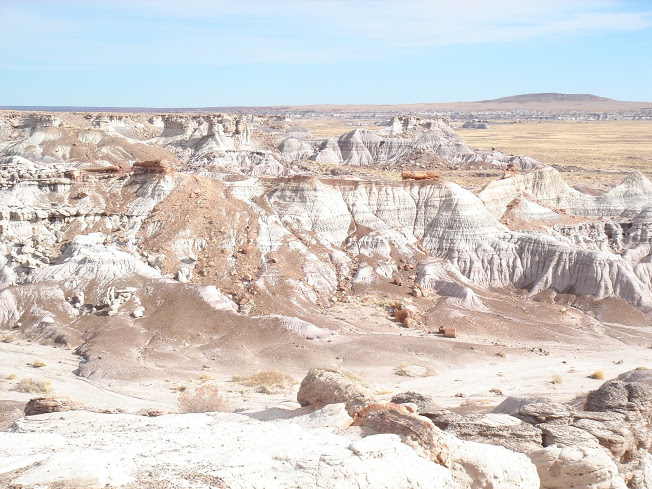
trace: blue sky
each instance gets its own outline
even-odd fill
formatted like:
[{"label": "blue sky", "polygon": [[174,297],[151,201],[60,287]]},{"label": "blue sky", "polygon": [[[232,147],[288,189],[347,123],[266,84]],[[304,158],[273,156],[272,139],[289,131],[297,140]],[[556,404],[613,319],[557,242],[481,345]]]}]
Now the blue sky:
[{"label": "blue sky", "polygon": [[241,0],[237,1],[177,0],[0,0],[0,105],[36,105],[190,107],[242,105],[406,103],[480,100],[531,92],[591,93],[622,100],[652,101],[652,1],[578,0],[401,0]]}]

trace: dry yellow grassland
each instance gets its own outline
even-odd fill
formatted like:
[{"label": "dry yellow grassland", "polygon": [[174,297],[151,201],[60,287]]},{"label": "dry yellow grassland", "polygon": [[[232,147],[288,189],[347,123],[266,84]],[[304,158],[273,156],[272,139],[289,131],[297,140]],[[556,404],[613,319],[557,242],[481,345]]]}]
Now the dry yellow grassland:
[{"label": "dry yellow grassland", "polygon": [[[618,183],[626,172],[634,170],[642,171],[648,178],[652,177],[652,121],[610,121],[580,122],[553,121],[549,122],[521,122],[510,124],[491,124],[488,130],[457,129],[458,133],[471,147],[486,150],[494,148],[509,154],[521,154],[530,156],[544,163],[554,165],[575,166],[590,170],[600,170],[608,172],[597,174],[593,172],[582,177],[587,180],[597,180],[603,183]],[[579,179],[580,175],[574,175]]]},{"label": "dry yellow grassland", "polygon": [[307,130],[316,138],[325,138],[340,135],[358,128],[365,128],[375,131],[382,128],[375,125],[373,121],[346,121],[335,119],[301,119],[296,121],[299,125]]},{"label": "dry yellow grassland", "polygon": [[[652,121],[603,121],[587,122],[565,121],[528,121],[509,123],[491,123],[488,130],[455,129],[470,147],[483,150],[497,149],[505,153],[527,155],[547,164],[566,167],[563,177],[570,185],[605,190],[621,182],[628,172],[639,170],[652,180]],[[370,121],[349,121],[333,119],[300,120],[299,125],[307,129],[315,137],[338,136],[357,127],[363,127],[373,130],[380,129]],[[457,183],[473,191],[478,191],[493,179],[500,178],[502,172],[498,170],[466,171],[439,169],[443,180]],[[358,172],[373,177],[394,180],[401,177],[394,172],[359,168]],[[311,162],[315,170],[327,173],[330,166]],[[578,167],[585,171],[575,171],[570,167]]]}]

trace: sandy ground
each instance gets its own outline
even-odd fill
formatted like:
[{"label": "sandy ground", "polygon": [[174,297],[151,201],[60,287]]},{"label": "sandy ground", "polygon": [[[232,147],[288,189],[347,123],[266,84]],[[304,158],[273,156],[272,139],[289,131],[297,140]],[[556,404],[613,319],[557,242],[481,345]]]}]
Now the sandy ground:
[{"label": "sandy ground", "polygon": [[[603,381],[590,379],[589,375],[600,369],[607,380],[634,368],[652,367],[652,350],[647,344],[628,345],[608,336],[572,344],[548,342],[541,348],[522,340],[507,345],[472,337],[449,339],[397,327],[380,315],[369,314],[371,326],[362,321],[357,324],[364,330],[339,336],[336,342],[350,344],[354,349],[367,343],[371,349],[377,344],[394,342],[406,349],[414,348],[407,357],[410,361],[397,363],[397,357],[388,355],[386,364],[370,361],[368,366],[354,361],[342,361],[339,366],[372,385],[380,399],[389,400],[393,394],[410,390],[432,395],[440,406],[465,411],[488,411],[509,396],[543,396],[561,401],[570,401],[600,386]],[[20,341],[0,343],[0,393],[3,422],[7,425],[20,414],[18,409],[31,398],[40,394],[14,391],[22,378],[50,381],[51,390],[47,395],[67,396],[91,408],[137,412],[149,409],[174,412],[177,408],[178,387],[192,388],[203,384],[199,379],[202,374],[213,377],[204,383],[217,386],[233,410],[265,411],[277,406],[296,407],[296,391],[304,373],[299,371],[291,372],[297,383],[285,389],[273,388],[271,394],[258,392],[256,387],[233,382],[230,375],[205,369],[196,371],[170,372],[168,377],[147,379],[142,381],[90,380],[74,375],[81,359],[70,350]],[[45,366],[37,368],[32,365],[35,360],[40,360]]]}]

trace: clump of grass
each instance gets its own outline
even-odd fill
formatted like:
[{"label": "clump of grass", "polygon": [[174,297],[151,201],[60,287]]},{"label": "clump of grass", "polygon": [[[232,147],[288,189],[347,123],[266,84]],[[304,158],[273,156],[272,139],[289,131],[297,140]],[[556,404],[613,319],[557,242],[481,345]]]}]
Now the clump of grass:
[{"label": "clump of grass", "polygon": [[255,373],[249,376],[234,375],[231,381],[252,387],[256,387],[258,392],[270,394],[274,388],[284,389],[296,383],[296,381],[289,375],[276,370],[264,370]]},{"label": "clump of grass", "polygon": [[200,382],[204,383],[208,381],[213,379],[213,376],[210,374],[206,373],[202,373],[199,378]]},{"label": "clump of grass", "polygon": [[497,352],[495,355],[499,357],[505,358],[506,356],[506,354],[504,352],[500,351],[501,352]]},{"label": "clump of grass", "polygon": [[490,404],[493,402],[489,399],[467,399],[460,404],[460,406],[471,407],[485,406]]},{"label": "clump of grass", "polygon": [[40,368],[46,366],[46,364],[44,361],[40,360],[33,360],[31,364],[34,368]]},{"label": "clump of grass", "polygon": [[225,398],[219,393],[219,389],[215,386],[209,385],[204,385],[191,390],[186,390],[179,395],[178,406],[179,412],[184,413],[224,412],[229,410],[229,404]]},{"label": "clump of grass", "polygon": [[341,372],[344,376],[350,379],[358,381],[361,381],[361,377],[356,373],[352,371],[348,370],[345,370]]},{"label": "clump of grass", "polygon": [[187,387],[183,385],[177,385],[170,387],[170,390],[174,392],[183,392],[187,390]]},{"label": "clump of grass", "polygon": [[605,379],[605,375],[603,371],[599,370],[597,370],[592,373],[592,374],[588,376],[590,379],[599,380],[603,380]]},{"label": "clump of grass", "polygon": [[411,365],[403,362],[394,368],[394,373],[399,376],[412,377],[427,377],[434,376],[436,373],[429,368],[419,365]]},{"label": "clump of grass", "polygon": [[31,378],[23,378],[14,390],[25,393],[36,394],[36,393],[40,394],[47,393],[51,391],[51,385],[49,381],[41,380],[35,380]]},{"label": "clump of grass", "polygon": [[562,377],[558,374],[554,374],[552,377],[551,383],[554,384],[560,384],[562,381]]},{"label": "clump of grass", "polygon": [[649,368],[644,366],[639,366],[641,367],[636,367],[635,370],[649,370]]},{"label": "clump of grass", "polygon": [[14,341],[14,337],[11,335],[6,335],[2,338],[2,342],[5,343],[10,343]]},{"label": "clump of grass", "polygon": [[10,380],[13,380],[17,378],[17,375],[14,373],[13,373],[8,376],[9,381]]},{"label": "clump of grass", "polygon": [[407,371],[408,364],[407,364],[403,362],[396,367],[395,366],[394,372],[396,375],[403,376],[408,376],[408,369]]},{"label": "clump of grass", "polygon": [[496,388],[492,388],[491,390],[490,388],[490,392],[497,395],[503,395],[502,391],[500,389]]}]

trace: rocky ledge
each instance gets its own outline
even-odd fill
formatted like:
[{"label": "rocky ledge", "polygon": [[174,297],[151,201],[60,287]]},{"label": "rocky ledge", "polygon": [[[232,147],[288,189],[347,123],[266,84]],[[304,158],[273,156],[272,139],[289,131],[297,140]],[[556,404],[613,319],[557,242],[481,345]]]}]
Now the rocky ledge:
[{"label": "rocky ledge", "polygon": [[331,485],[355,488],[533,488],[641,489],[650,487],[652,466],[651,445],[652,389],[648,383],[612,379],[588,395],[583,405],[572,406],[541,399],[508,399],[490,414],[464,416],[438,408],[428,396],[412,392],[396,395],[391,402],[380,402],[372,393],[374,388],[336,370],[312,369],[303,380],[297,394],[298,406],[232,413],[131,415],[93,413],[62,399],[34,399],[25,410],[28,416],[18,421],[7,433],[0,433],[0,472],[13,487],[37,488],[50,484],[76,484],[86,487],[157,487],[161,484],[195,487],[285,487]]}]

